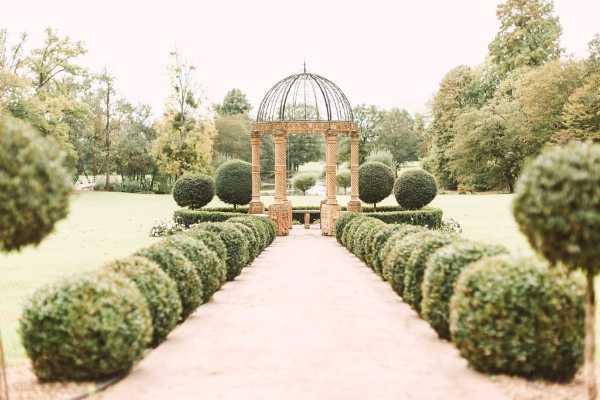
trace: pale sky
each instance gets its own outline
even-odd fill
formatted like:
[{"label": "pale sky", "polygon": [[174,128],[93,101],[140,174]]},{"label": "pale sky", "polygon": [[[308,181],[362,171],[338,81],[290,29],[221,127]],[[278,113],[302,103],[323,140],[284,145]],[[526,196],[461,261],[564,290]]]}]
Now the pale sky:
[{"label": "pale sky", "polygon": [[[370,0],[366,1],[336,0],[262,0],[132,1],[4,0],[0,13],[0,27],[6,27],[12,36],[24,31],[30,35],[30,46],[41,43],[44,28],[50,26],[57,29],[59,33],[84,42],[89,52],[81,63],[99,72],[105,65],[116,78],[118,93],[131,101],[151,104],[156,114],[160,114],[169,91],[167,68],[170,50],[175,49],[197,66],[197,78],[209,103],[218,103],[229,89],[237,86],[247,94],[255,113],[262,97],[273,84],[284,77],[301,71],[304,59],[309,71],[325,76],[340,86],[353,105],[363,103],[405,108],[412,112],[424,111],[440,80],[448,70],[460,64],[475,65],[483,62],[489,44],[498,28],[495,12],[497,0]],[[586,45],[600,29],[600,0],[555,0],[555,7],[563,28],[562,45],[568,53],[580,57],[586,56]]]}]

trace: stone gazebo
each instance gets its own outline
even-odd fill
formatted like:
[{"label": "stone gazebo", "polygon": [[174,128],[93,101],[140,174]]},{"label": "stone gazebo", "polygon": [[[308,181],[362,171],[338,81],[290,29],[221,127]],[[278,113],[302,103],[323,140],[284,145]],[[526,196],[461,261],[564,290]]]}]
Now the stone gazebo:
[{"label": "stone gazebo", "polygon": [[351,199],[347,206],[348,210],[359,212],[361,208],[361,203],[358,197],[358,176],[359,158],[358,149],[359,141],[357,127],[353,120],[353,113],[349,101],[339,87],[324,77],[304,71],[303,73],[292,75],[276,83],[267,93],[260,104],[256,122],[253,127],[251,135],[252,159],[252,199],[249,210],[250,214],[264,214],[264,207],[260,197],[260,159],[261,135],[273,134],[275,147],[275,202],[269,207],[268,214],[277,224],[277,235],[286,235],[292,225],[291,211],[293,207],[287,197],[287,142],[289,134],[318,134],[324,136],[326,145],[326,199],[321,202],[321,225],[324,236],[333,234],[335,220],[339,217],[340,207],[337,201],[336,162],[337,143],[338,135],[343,134],[350,135],[351,151]]}]

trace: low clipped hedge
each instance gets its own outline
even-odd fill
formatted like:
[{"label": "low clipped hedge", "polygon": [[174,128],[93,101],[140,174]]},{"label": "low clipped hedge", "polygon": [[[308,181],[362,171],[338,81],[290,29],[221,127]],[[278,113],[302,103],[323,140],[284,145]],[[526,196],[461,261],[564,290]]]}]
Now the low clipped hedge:
[{"label": "low clipped hedge", "polygon": [[342,236],[345,228],[348,223],[352,220],[361,214],[350,212],[345,212],[347,213],[342,213],[335,223],[335,233],[336,239],[341,245],[342,241]]},{"label": "low clipped hedge", "polygon": [[175,281],[182,306],[181,320],[185,320],[201,303],[203,298],[203,283],[199,275],[196,273],[194,265],[186,258],[182,251],[163,242],[160,242],[138,251],[135,255],[143,257],[155,262],[169,277]]},{"label": "low clipped hedge", "polygon": [[[398,255],[398,247],[406,242],[406,237],[413,234],[418,233],[426,232],[426,229],[418,226],[403,224],[398,226],[397,230],[388,239],[383,247],[379,251],[378,257],[381,259],[381,278],[389,282],[391,269],[396,262],[395,260]],[[407,254],[406,259],[403,263],[407,261],[410,254]],[[402,290],[398,293],[402,296]],[[412,248],[408,248],[407,251],[412,250]],[[401,283],[403,286],[403,281]]]},{"label": "low clipped hedge", "polygon": [[431,255],[427,262],[422,289],[421,315],[428,322],[441,338],[450,340],[449,315],[449,304],[454,291],[455,284],[461,272],[472,263],[477,261],[484,257],[504,254],[508,254],[508,250],[502,246],[484,244],[463,240],[454,242],[439,249]]},{"label": "low clipped hedge", "polygon": [[214,196],[215,190],[214,180],[210,176],[201,174],[187,174],[179,178],[175,183],[173,189],[173,197],[176,203],[181,207],[188,207],[194,209],[203,207],[209,203]]},{"label": "low clipped hedge", "polygon": [[368,250],[369,238],[374,229],[378,226],[386,225],[385,223],[377,219],[373,218],[366,218],[364,222],[360,225],[356,232],[354,236],[354,242],[353,247],[355,255],[362,260],[365,261],[366,254]]},{"label": "low clipped hedge", "polygon": [[211,231],[219,235],[219,237],[223,242],[227,249],[227,280],[230,281],[239,275],[242,269],[249,262],[249,242],[242,232],[237,228],[235,224],[225,222],[221,223],[206,223],[200,224],[195,228]]},{"label": "low clipped hedge", "polygon": [[226,274],[227,268],[226,263],[228,258],[227,249],[224,243],[216,233],[210,231],[199,229],[190,229],[185,234],[204,243],[208,248],[214,252],[217,256],[218,261],[221,266],[217,267],[225,273],[221,274],[220,273],[221,285],[226,282]]},{"label": "low clipped hedge", "polygon": [[136,257],[134,256],[123,259],[114,261],[106,265],[104,268],[110,271],[121,274],[128,278],[133,282],[144,297],[149,309],[152,322],[153,332],[151,345],[156,346],[162,342],[176,325],[180,318],[182,310],[181,302],[175,282],[153,262],[143,257]]},{"label": "low clipped hedge", "polygon": [[582,363],[584,322],[585,318],[584,303],[585,284],[582,279],[570,277],[561,269],[550,269],[543,263],[535,259],[496,256],[482,259],[463,271],[456,284],[455,292],[450,304],[450,326],[452,339],[463,357],[477,370],[489,373],[503,373],[531,378],[542,378],[555,381],[567,381],[573,378]]},{"label": "low clipped hedge", "polygon": [[25,306],[19,324],[19,331],[23,345],[31,361],[34,373],[41,381],[56,380],[98,380],[127,372],[142,355],[152,338],[152,324],[151,315],[143,295],[131,280],[120,274],[103,271],[65,279],[37,290]]},{"label": "low clipped hedge", "polygon": [[245,215],[245,214],[233,211],[224,212],[224,211],[179,209],[174,212],[173,218],[175,222],[184,226],[187,228],[194,224],[206,222],[223,222],[233,217]]},{"label": "low clipped hedge", "polygon": [[342,243],[348,250],[352,252],[352,246],[354,238],[354,234],[359,227],[366,218],[364,215],[359,215],[358,217],[353,219],[344,227],[344,231],[342,234]]},{"label": "low clipped hedge", "polygon": [[370,266],[378,275],[382,276],[383,262],[386,253],[382,250],[386,247],[389,238],[395,233],[404,229],[406,225],[404,224],[387,224],[387,225],[378,230],[374,235],[370,246],[371,250],[370,259]]},{"label": "low clipped hedge", "polygon": [[432,229],[439,229],[442,225],[442,221],[443,213],[441,209],[433,208],[425,208],[418,210],[409,210],[385,212],[362,213],[366,216],[379,219],[386,223],[407,224],[423,226]]},{"label": "low clipped hedge", "polygon": [[202,302],[208,302],[213,294],[219,290],[226,277],[226,268],[219,260],[217,254],[201,241],[190,235],[178,234],[165,239],[164,244],[172,247],[181,251],[184,256],[190,261],[199,277],[202,285]]},{"label": "low clipped hedge", "polygon": [[423,279],[428,260],[435,251],[444,246],[459,240],[458,236],[441,232],[431,231],[429,235],[419,236],[423,239],[412,251],[404,270],[404,286],[403,297],[404,301],[412,307],[417,313],[421,313],[422,287]]},{"label": "low clipped hedge", "polygon": [[232,218],[227,222],[238,223],[245,225],[251,229],[253,233],[257,240],[256,247],[257,255],[268,245],[269,235],[267,231],[267,226],[259,220],[259,217],[245,216],[237,217]]},{"label": "low clipped hedge", "polygon": [[427,231],[412,229],[402,232],[401,240],[393,239],[398,238],[398,234],[391,238],[388,244],[390,250],[384,259],[383,266],[383,279],[389,282],[392,288],[399,296],[403,297],[405,290],[404,283],[405,285],[404,272],[412,253],[415,249],[422,241],[427,239],[432,233]]},{"label": "low clipped hedge", "polygon": [[253,229],[246,225],[242,223],[238,222],[232,222],[228,221],[227,223],[234,225],[242,234],[248,242],[248,258],[245,264],[248,264],[253,261],[260,252],[261,251],[260,246],[259,239],[256,235]]}]

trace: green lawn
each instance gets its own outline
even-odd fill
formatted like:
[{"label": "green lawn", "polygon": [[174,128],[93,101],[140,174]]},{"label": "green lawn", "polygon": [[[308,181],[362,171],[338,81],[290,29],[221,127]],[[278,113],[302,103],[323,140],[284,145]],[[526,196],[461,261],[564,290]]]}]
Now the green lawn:
[{"label": "green lawn", "polygon": [[[23,302],[33,290],[62,276],[95,269],[112,259],[126,256],[157,239],[149,238],[148,233],[154,221],[170,219],[176,206],[170,195],[154,195],[96,192],[84,192],[73,196],[70,213],[67,219],[59,223],[55,232],[51,235],[37,248],[28,248],[18,254],[0,255],[0,270],[2,274],[0,285],[0,325],[9,363],[14,364],[24,361],[24,354],[16,333],[16,327]],[[518,253],[530,253],[528,245],[517,229],[510,212],[511,195],[479,195],[475,196],[439,195],[432,205],[442,208],[447,216],[457,219],[463,227],[465,236],[492,243],[502,243]],[[294,205],[319,205],[320,197],[290,197]],[[340,203],[345,204],[349,196],[339,196]],[[382,204],[395,204],[394,198],[388,198]],[[264,201],[268,206],[272,201],[272,197],[265,197]],[[224,206],[219,201],[215,200],[211,206]]]}]

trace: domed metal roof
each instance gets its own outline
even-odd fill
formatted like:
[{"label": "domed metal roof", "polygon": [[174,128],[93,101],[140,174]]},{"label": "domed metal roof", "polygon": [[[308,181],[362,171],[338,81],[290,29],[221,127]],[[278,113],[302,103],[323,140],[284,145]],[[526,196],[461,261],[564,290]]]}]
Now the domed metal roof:
[{"label": "domed metal roof", "polygon": [[259,107],[257,117],[257,122],[272,122],[301,121],[312,122],[353,121],[353,113],[349,101],[338,86],[324,77],[304,71],[305,72],[289,76],[275,84],[266,94]]}]

